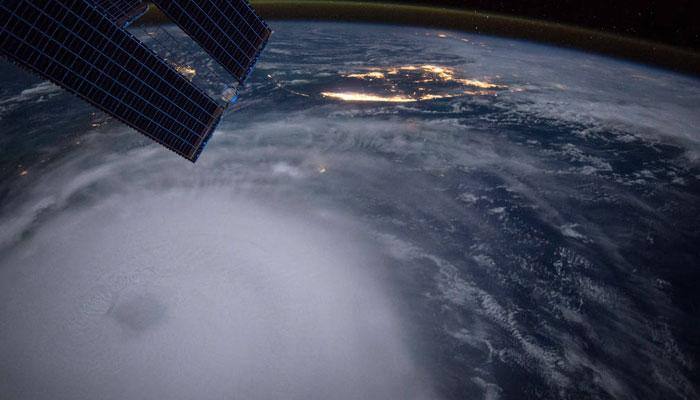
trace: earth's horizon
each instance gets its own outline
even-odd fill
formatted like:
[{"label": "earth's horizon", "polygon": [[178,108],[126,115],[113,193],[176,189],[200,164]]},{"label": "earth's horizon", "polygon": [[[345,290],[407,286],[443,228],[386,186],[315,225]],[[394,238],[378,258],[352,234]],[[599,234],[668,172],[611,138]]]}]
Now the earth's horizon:
[{"label": "earth's horizon", "polygon": [[[506,38],[531,41],[581,50],[647,64],[694,75],[700,77],[700,54],[695,50],[627,36],[590,28],[474,10],[449,8],[426,5],[411,5],[388,2],[371,2],[340,0],[255,0],[251,3],[265,20],[280,21],[308,20],[340,22],[358,22],[453,30],[471,33],[493,35]],[[155,7],[151,7],[146,15],[138,22],[142,24],[164,23],[170,21]]]}]

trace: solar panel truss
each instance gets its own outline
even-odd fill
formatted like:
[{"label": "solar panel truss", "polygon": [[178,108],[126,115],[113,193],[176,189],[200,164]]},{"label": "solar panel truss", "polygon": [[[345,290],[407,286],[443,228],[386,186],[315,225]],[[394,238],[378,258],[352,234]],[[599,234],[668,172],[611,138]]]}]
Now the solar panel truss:
[{"label": "solar panel truss", "polygon": [[78,96],[191,161],[196,161],[218,122],[224,109],[215,101],[177,72],[168,64],[88,0],[1,0],[0,5],[0,53],[16,63],[37,73]]},{"label": "solar panel truss", "polygon": [[255,64],[271,33],[270,28],[255,12],[246,0],[153,0],[154,4],[186,33],[192,38],[242,84],[247,78]]},{"label": "solar panel truss", "polygon": [[112,21],[119,26],[127,26],[132,22],[147,12],[148,8],[148,4],[142,0],[89,0],[99,9]]}]

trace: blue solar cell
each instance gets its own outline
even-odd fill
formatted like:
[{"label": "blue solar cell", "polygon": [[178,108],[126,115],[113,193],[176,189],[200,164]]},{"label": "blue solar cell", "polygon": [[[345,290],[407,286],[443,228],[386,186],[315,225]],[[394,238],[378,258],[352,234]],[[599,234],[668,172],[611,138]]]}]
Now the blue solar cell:
[{"label": "blue solar cell", "polygon": [[127,25],[145,13],[148,9],[148,4],[142,0],[90,0],[90,2],[103,12],[102,13],[119,26],[123,26]]},{"label": "blue solar cell", "polygon": [[252,70],[259,55],[271,34],[271,30],[263,20],[259,18],[248,2],[244,0],[201,0],[197,1],[183,0],[154,0],[153,3],[216,60],[241,83],[245,81]]},{"label": "blue solar cell", "polygon": [[216,102],[186,79],[129,33],[117,25],[100,9],[87,0],[50,0],[44,1],[4,0],[0,5],[0,53],[16,63],[41,75],[94,105],[191,161],[196,161],[224,111]]}]

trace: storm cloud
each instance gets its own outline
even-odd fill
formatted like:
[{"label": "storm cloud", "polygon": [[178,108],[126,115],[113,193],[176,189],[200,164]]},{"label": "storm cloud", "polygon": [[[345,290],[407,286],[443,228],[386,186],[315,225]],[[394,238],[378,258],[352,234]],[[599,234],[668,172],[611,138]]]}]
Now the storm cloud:
[{"label": "storm cloud", "polygon": [[[414,363],[388,289],[372,276],[382,265],[376,249],[358,234],[355,224],[338,212],[282,204],[282,198],[257,198],[237,182],[190,185],[177,177],[191,167],[171,158],[154,158],[173,167],[161,176],[143,174],[147,169],[134,170],[116,160],[88,168],[82,158],[67,162],[54,172],[42,177],[17,205],[17,212],[3,220],[5,252],[0,260],[0,356],[3,360],[0,388],[4,398],[42,399],[73,398],[168,398],[172,399],[267,398],[429,398],[429,385]],[[153,157],[150,149],[132,153],[137,159]],[[280,180],[273,167],[259,175]],[[132,185],[122,186],[124,174],[133,176]],[[165,180],[173,185],[157,187]]]}]

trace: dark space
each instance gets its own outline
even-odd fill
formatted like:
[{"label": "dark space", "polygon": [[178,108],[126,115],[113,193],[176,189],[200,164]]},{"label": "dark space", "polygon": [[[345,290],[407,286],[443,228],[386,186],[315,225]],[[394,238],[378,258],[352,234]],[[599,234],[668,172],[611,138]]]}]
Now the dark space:
[{"label": "dark space", "polygon": [[697,50],[700,49],[700,24],[697,19],[700,12],[700,2],[687,0],[647,1],[611,1],[595,0],[591,1],[573,0],[534,0],[504,1],[482,0],[460,1],[456,0],[418,1],[407,0],[401,3],[477,10],[522,17],[538,19],[590,28]]}]

